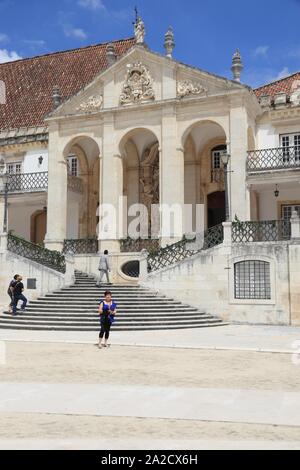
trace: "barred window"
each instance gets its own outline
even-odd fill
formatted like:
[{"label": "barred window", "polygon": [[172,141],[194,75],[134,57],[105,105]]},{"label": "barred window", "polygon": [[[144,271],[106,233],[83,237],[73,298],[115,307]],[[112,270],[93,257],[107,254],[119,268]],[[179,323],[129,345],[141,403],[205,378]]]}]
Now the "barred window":
[{"label": "barred window", "polygon": [[236,263],[234,271],[235,279],[235,299],[260,300],[271,300],[271,290],[270,267],[270,263],[262,261],[255,260],[251,261],[247,261]]}]

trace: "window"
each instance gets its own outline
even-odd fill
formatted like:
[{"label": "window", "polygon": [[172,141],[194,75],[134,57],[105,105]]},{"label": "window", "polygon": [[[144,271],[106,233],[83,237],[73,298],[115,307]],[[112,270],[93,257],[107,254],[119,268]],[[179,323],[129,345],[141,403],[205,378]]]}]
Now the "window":
[{"label": "window", "polygon": [[234,282],[235,294],[235,299],[252,300],[271,300],[271,290],[270,267],[270,263],[262,261],[255,260],[251,261],[244,261],[235,264],[234,274],[235,278]]},{"label": "window", "polygon": [[221,169],[222,165],[221,160],[221,156],[224,151],[225,149],[226,151],[226,146],[221,146],[214,148],[212,151],[212,170],[216,170]]},{"label": "window", "polygon": [[68,165],[69,175],[78,177],[78,158],[74,155],[72,155],[68,157]]},{"label": "window", "polygon": [[296,211],[300,217],[300,204],[298,205],[282,205],[282,210],[281,208],[282,214],[282,219],[285,220],[290,221],[291,218],[294,211]]},{"label": "window", "polygon": [[281,142],[281,146],[283,149],[283,162],[286,163],[290,162],[292,160],[297,163],[299,163],[300,161],[300,133],[296,133],[298,134],[294,134],[282,135],[280,138]]},{"label": "window", "polygon": [[20,163],[8,163],[7,166],[7,173],[12,174],[21,174],[22,166],[22,164]]}]

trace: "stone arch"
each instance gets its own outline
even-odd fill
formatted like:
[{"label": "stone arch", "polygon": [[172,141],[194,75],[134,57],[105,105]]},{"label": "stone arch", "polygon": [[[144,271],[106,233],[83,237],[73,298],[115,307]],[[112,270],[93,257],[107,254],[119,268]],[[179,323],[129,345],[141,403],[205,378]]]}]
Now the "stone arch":
[{"label": "stone arch", "polygon": [[[134,128],[124,134],[121,139],[119,145],[120,154],[122,158],[123,178],[123,195],[127,197],[128,209],[137,204],[142,204],[147,208],[148,214],[148,220],[145,220],[144,226],[141,232],[150,234],[145,228],[147,223],[150,231],[151,223],[151,206],[160,202],[160,185],[159,162],[159,142],[155,133],[151,130],[147,128]],[[129,215],[127,221],[128,225],[136,217]]]},{"label": "stone arch", "polygon": [[77,178],[68,175],[67,221],[67,238],[72,239],[76,239],[93,238],[97,236],[96,232],[97,222],[97,210],[99,202],[100,176],[100,151],[98,143],[92,137],[85,135],[77,135],[70,140],[66,145],[63,152],[64,159],[66,160],[70,154],[74,154],[78,158],[79,168],[79,173]]},{"label": "stone arch", "polygon": [[209,120],[197,120],[186,129],[182,136],[182,141],[184,152],[184,170],[185,192],[185,204],[193,205],[193,226],[196,230],[196,205],[203,204],[206,206],[205,226],[211,225],[208,220],[212,218],[209,214],[209,194],[220,191],[224,191],[224,178],[222,178],[222,168],[218,169],[219,174],[216,179],[213,165],[212,150],[221,146],[226,147],[227,137],[224,128],[217,122]]}]

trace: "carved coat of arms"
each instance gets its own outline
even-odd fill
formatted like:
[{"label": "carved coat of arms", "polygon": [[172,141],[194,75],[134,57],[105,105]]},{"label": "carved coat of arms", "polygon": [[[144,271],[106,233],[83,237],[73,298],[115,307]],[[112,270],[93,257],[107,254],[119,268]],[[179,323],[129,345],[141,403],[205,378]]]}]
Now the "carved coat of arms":
[{"label": "carved coat of arms", "polygon": [[146,66],[141,63],[136,63],[127,65],[127,74],[126,79],[120,99],[121,105],[141,102],[144,101],[150,101],[155,99],[155,95],[153,87],[153,81],[149,71]]}]

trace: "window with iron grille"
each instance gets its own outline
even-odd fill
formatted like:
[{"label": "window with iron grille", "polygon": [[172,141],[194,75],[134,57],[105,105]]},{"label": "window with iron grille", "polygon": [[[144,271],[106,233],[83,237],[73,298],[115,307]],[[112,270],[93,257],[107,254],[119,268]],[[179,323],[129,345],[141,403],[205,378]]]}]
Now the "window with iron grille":
[{"label": "window with iron grille", "polygon": [[280,137],[281,145],[283,149],[283,162],[285,163],[289,163],[291,159],[297,163],[300,162],[300,133],[295,133],[297,134],[293,134],[281,135]]},{"label": "window with iron grille", "polygon": [[234,274],[235,278],[235,299],[248,300],[271,300],[271,286],[270,267],[270,263],[262,261],[255,260],[251,261],[244,261],[235,264]]},{"label": "window with iron grille", "polygon": [[68,157],[68,163],[69,171],[69,175],[77,177],[78,175],[78,158],[74,155],[72,155]]},{"label": "window with iron grille", "polygon": [[22,164],[18,162],[19,163],[11,163],[7,164],[7,173],[12,174],[20,174],[22,169]]}]

